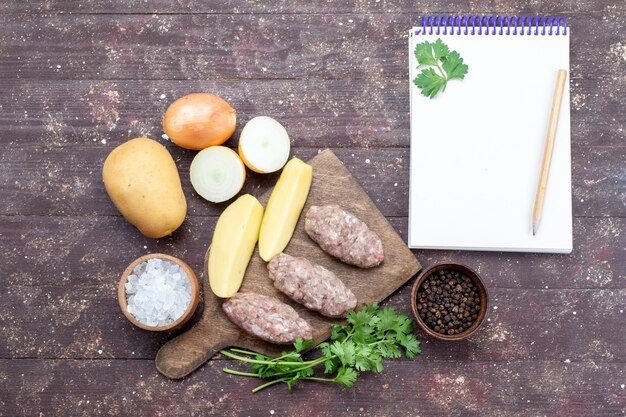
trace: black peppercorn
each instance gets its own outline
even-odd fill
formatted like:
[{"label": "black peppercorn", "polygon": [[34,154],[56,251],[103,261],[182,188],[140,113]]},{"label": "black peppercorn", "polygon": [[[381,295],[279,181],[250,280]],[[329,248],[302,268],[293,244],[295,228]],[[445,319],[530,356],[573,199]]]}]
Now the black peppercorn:
[{"label": "black peppercorn", "polygon": [[445,335],[456,335],[468,330],[477,318],[480,310],[480,299],[477,294],[478,290],[476,286],[468,276],[451,270],[441,270],[430,275],[418,289],[417,300],[417,308],[421,319],[432,329],[436,332]]}]

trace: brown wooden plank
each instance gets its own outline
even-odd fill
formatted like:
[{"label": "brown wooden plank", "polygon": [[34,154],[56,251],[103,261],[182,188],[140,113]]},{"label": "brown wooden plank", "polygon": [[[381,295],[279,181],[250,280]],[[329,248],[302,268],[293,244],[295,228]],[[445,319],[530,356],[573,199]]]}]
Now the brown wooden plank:
[{"label": "brown wooden plank", "polygon": [[[455,361],[475,360],[512,361],[535,360],[590,360],[608,362],[620,362],[626,354],[625,317],[626,290],[532,290],[491,288],[492,306],[499,308],[489,312],[488,320],[472,338],[457,344],[434,340],[417,330],[418,336],[424,344],[424,356],[428,358],[443,358]],[[24,307],[20,299],[9,293],[2,309],[2,315],[11,321],[1,326],[7,346],[0,345],[0,358],[60,358],[83,359],[118,358],[143,358],[154,359],[158,350],[168,339],[168,335],[151,333],[134,328],[121,314],[114,295],[105,290],[92,295],[86,294],[100,288],[81,286],[52,295],[53,290],[45,287],[39,291],[41,295],[29,298],[34,303],[44,303]],[[410,287],[405,287],[384,304],[410,314],[408,306]],[[32,287],[21,287],[14,290],[33,291]],[[534,314],[525,314],[530,306]]]},{"label": "brown wooden plank", "polygon": [[[65,81],[0,81],[0,93],[3,98],[3,115],[0,119],[0,127],[4,133],[0,138],[2,144],[64,146],[73,145],[118,144],[135,135],[148,135],[161,138],[162,133],[162,118],[168,106],[177,98],[193,92],[211,92],[225,98],[238,112],[238,129],[229,143],[234,144],[246,122],[256,115],[270,115],[286,125],[294,146],[406,146],[408,142],[408,80],[381,80],[368,82],[345,80],[324,81],[284,80],[214,81]],[[604,120],[595,120],[595,112],[587,111],[585,119],[600,131],[604,130],[597,124],[605,124]],[[592,89],[597,81],[585,82],[583,88]],[[606,112],[612,108],[611,100],[606,100]]]},{"label": "brown wooden plank", "polygon": [[[101,165],[111,149],[107,146],[54,148],[9,146],[0,149],[0,164],[3,168],[0,174],[0,214],[45,215],[117,215],[117,211],[109,199],[101,180]],[[625,194],[626,182],[623,171],[623,162],[626,158],[626,147],[595,147],[573,146],[573,211],[575,216],[626,216]],[[407,216],[408,203],[409,148],[367,148],[353,149],[333,149],[385,216]],[[169,144],[170,150],[177,162],[188,204],[188,216],[218,215],[227,203],[217,204],[208,203],[194,193],[189,181],[188,172],[194,153]],[[249,172],[242,192],[259,196],[274,185],[279,174],[263,175]],[[313,148],[294,148],[292,154],[307,160],[320,150]]]},{"label": "brown wooden plank", "polygon": [[[3,284],[8,288],[12,286],[37,287],[91,286],[114,291],[118,276],[130,261],[144,254],[161,251],[184,258],[197,273],[201,272],[206,249],[211,239],[217,217],[190,217],[173,236],[157,240],[146,238],[118,216],[96,217],[2,216],[0,226],[0,251],[11,255],[2,265]],[[425,268],[436,263],[452,260],[460,261],[483,273],[490,288],[555,289],[613,289],[626,288],[626,237],[622,232],[626,224],[626,218],[576,218],[574,222],[574,250],[571,255],[459,251],[415,250],[416,255]],[[402,238],[406,240],[407,217],[398,217],[389,219]],[[16,294],[23,298],[28,295]]]},{"label": "brown wooden plank", "polygon": [[[393,14],[280,14],[248,15],[236,14],[180,15],[120,14],[86,15],[65,14],[41,16],[36,14],[0,15],[0,21],[7,35],[0,46],[0,77],[14,79],[202,79],[238,79],[299,78],[334,79],[391,78],[405,80],[407,76],[407,31],[419,21],[419,9],[411,13]],[[624,11],[609,7],[602,11],[580,13],[571,17],[571,78],[594,77],[623,77],[624,67],[622,52]]]},{"label": "brown wooden plank", "polygon": [[610,364],[590,361],[568,363],[539,361],[502,363],[475,361],[461,362],[419,357],[411,361],[386,361],[383,373],[361,375],[352,389],[344,389],[333,384],[311,383],[296,385],[291,392],[281,385],[256,394],[249,392],[259,382],[254,379],[225,375],[221,368],[226,364],[231,366],[233,362],[213,361],[189,378],[181,381],[170,381],[157,374],[151,361],[126,360],[68,361],[0,360],[0,397],[5,415],[16,416],[47,415],[51,409],[58,415],[89,416],[130,415],[140,413],[147,416],[289,416],[312,415],[323,417],[348,416],[453,416],[516,417],[540,415],[550,417],[615,417],[626,413],[625,376],[623,363]]},{"label": "brown wooden plank", "polygon": [[[0,335],[0,358],[152,358],[169,335],[149,333],[135,328],[122,316],[117,303],[117,284],[122,271],[135,257],[152,252],[162,252],[183,258],[203,280],[203,256],[211,238],[216,218],[195,217],[187,220],[182,229],[175,237],[156,241],[145,238],[118,217],[79,217],[4,216],[0,222],[0,252],[9,255],[0,266]],[[414,251],[425,269],[436,263],[451,260],[466,264],[481,273],[490,292],[492,306],[485,327],[471,340],[456,345],[430,340],[425,355],[505,361],[531,359],[560,360],[562,356],[574,360],[619,360],[626,355],[626,236],[623,232],[626,220],[615,218],[575,218],[574,252],[570,256],[539,254],[488,253],[461,251]],[[410,281],[385,304],[409,314]],[[393,218],[392,224],[405,240],[407,218]]]},{"label": "brown wooden plank", "polygon": [[[409,88],[407,79],[384,79],[371,80],[248,80],[244,82],[233,80],[188,81],[182,82],[169,80],[119,81],[63,80],[59,81],[27,80],[0,80],[0,94],[3,98],[0,143],[12,145],[45,145],[49,146],[100,145],[102,141],[115,146],[133,136],[142,135],[160,137],[163,133],[161,123],[166,108],[175,99],[191,92],[208,91],[224,97],[238,112],[238,129],[229,143],[234,144],[245,122],[258,115],[269,115],[279,120],[286,126],[295,146],[324,147],[378,147],[409,146]],[[574,80],[571,84],[571,123],[573,144],[604,146],[622,145],[626,116],[624,102],[626,94],[626,77]]]},{"label": "brown wooden plank", "polygon": [[613,10],[622,3],[615,0],[587,0],[581,1],[569,0],[543,4],[525,3],[519,4],[504,0],[492,0],[479,3],[471,3],[461,0],[426,2],[422,1],[400,0],[359,1],[355,0],[336,2],[317,0],[306,2],[295,2],[284,0],[233,2],[224,0],[179,0],[175,2],[164,0],[153,0],[149,2],[142,0],[38,0],[30,1],[26,4],[5,0],[0,5],[0,11],[4,13],[106,13],[187,13],[210,14],[236,14],[243,13],[266,14],[270,13],[275,14],[361,13],[376,14],[433,13],[442,14],[457,13],[478,14],[491,13],[495,11],[502,15],[518,14],[525,15],[548,15],[578,12]]}]

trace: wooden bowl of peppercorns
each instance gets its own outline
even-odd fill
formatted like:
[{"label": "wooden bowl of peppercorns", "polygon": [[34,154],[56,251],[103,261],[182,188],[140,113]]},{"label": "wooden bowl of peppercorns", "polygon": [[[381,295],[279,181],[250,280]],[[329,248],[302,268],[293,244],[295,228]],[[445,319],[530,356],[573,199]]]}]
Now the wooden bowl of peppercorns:
[{"label": "wooden bowl of peppercorns", "polygon": [[457,341],[468,337],[476,331],[484,319],[488,308],[488,297],[486,289],[479,275],[467,266],[455,263],[443,263],[434,266],[422,273],[412,287],[411,298],[411,306],[413,314],[417,322],[424,332],[433,337],[442,340]]}]

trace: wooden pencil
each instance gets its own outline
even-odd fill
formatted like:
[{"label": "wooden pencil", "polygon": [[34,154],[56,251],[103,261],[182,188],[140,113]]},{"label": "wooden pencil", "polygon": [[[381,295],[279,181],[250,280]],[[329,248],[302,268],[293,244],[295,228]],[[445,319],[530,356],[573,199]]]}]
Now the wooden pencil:
[{"label": "wooden pencil", "polygon": [[558,122],[561,105],[567,74],[567,70],[561,69],[558,71],[551,109],[542,165],[532,215],[532,234],[536,235],[541,219],[544,202],[547,186],[551,162]]}]

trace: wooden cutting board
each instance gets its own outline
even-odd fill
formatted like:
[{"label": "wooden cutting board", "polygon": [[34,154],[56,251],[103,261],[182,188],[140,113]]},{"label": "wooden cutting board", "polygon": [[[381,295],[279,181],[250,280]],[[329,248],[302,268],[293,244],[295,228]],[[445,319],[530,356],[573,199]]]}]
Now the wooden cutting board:
[{"label": "wooden cutting board", "polygon": [[[284,252],[294,256],[304,256],[332,271],[353,291],[358,301],[357,309],[374,302],[380,302],[393,293],[420,270],[420,264],[401,238],[332,151],[326,149],[308,162],[313,168],[313,181],[309,196],[292,239]],[[157,369],[165,376],[176,379],[184,377],[199,367],[221,349],[228,346],[235,346],[248,349],[268,355],[276,355],[291,348],[287,346],[271,344],[249,335],[230,322],[221,309],[222,300],[211,292],[209,285],[205,282],[205,296],[203,316],[193,328],[169,341],[159,351],[156,358]],[[385,260],[381,266],[367,270],[344,264],[322,251],[317,244],[310,239],[304,230],[304,215],[311,205],[337,204],[356,215],[382,238]],[[293,306],[314,328],[314,347],[330,336],[330,324],[339,321],[324,317],[297,304],[274,288],[268,275],[266,264],[255,251],[247,270],[240,292],[255,292],[276,297]],[[270,195],[269,191],[258,200],[265,206]],[[207,260],[205,256],[204,277],[207,278]]]}]

